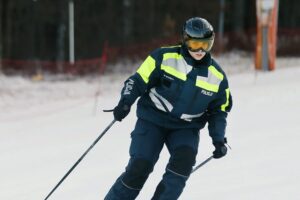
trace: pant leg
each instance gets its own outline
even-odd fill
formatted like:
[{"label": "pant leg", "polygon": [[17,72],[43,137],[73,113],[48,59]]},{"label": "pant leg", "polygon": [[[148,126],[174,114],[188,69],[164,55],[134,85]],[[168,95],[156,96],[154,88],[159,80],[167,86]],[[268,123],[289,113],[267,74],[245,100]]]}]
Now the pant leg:
[{"label": "pant leg", "polygon": [[196,160],[196,156],[198,151],[199,137],[199,130],[193,129],[182,129],[171,132],[168,136],[166,143],[170,154],[170,158],[163,178],[157,187],[152,200],[174,200],[178,199],[182,192],[188,179]]},{"label": "pant leg", "polygon": [[134,130],[131,135],[132,138],[129,153],[130,151],[130,159],[125,171],[117,180],[108,193],[105,198],[105,200],[134,200],[138,195],[143,186],[152,170],[159,157],[159,155],[163,147],[165,140],[165,132],[163,128],[146,121],[138,119]]}]

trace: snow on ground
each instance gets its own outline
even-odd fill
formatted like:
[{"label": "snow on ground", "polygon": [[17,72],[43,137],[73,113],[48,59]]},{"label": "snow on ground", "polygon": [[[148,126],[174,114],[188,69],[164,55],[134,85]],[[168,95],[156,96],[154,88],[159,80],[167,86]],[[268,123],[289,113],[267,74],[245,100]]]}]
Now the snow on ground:
[{"label": "snow on ground", "polygon": [[[230,55],[219,59],[219,63],[223,64],[229,79],[234,101],[234,107],[228,118],[227,136],[232,149],[225,158],[211,161],[192,175],[180,199],[185,200],[207,199],[212,200],[251,200],[255,199],[274,200],[298,200],[300,196],[300,165],[298,145],[300,138],[299,116],[300,108],[300,92],[298,88],[300,83],[300,59],[278,59],[278,69],[273,72],[255,72],[251,70],[252,64],[251,57],[244,60],[234,55]],[[120,88],[128,73],[111,73],[99,78],[86,78],[64,81],[58,80],[54,81],[50,78],[40,82],[35,82],[18,76],[14,77],[0,76],[0,200],[43,200],[49,192],[112,120],[112,113],[103,113],[102,109],[113,108],[118,101]],[[116,123],[89,153],[49,199],[58,200],[93,200],[102,199],[119,174],[124,170],[128,160],[128,149],[130,141],[130,133],[136,120],[134,107],[129,116],[120,123]],[[149,200],[162,175],[168,159],[168,152],[164,149],[154,171],[150,176],[137,200]],[[206,130],[202,130],[201,139],[197,161],[199,163],[211,155],[213,148]]]}]

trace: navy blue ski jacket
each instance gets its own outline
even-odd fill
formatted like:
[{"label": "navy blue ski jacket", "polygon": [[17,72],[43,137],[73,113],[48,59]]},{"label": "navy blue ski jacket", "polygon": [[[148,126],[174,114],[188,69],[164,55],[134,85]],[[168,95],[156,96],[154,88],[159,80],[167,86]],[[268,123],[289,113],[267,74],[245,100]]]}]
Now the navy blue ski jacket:
[{"label": "navy blue ski jacket", "polygon": [[145,60],[138,69],[137,72],[126,80],[122,89],[120,103],[131,106],[139,96],[137,107],[137,117],[167,128],[203,128],[207,122],[210,135],[214,141],[223,141],[225,133],[227,112],[228,113],[232,106],[232,100],[226,76],[222,69],[208,52],[200,62],[192,58],[184,45],[159,48],[153,51]]}]

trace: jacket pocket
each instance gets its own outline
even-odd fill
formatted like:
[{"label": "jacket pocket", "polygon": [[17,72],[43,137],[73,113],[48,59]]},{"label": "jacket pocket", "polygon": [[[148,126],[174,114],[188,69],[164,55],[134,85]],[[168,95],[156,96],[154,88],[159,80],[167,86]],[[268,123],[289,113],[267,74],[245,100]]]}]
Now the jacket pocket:
[{"label": "jacket pocket", "polygon": [[156,87],[156,91],[162,96],[171,102],[172,102],[177,98],[181,87],[180,82],[180,80],[177,80],[177,79],[170,76],[168,76],[164,75],[161,79],[159,86]]}]

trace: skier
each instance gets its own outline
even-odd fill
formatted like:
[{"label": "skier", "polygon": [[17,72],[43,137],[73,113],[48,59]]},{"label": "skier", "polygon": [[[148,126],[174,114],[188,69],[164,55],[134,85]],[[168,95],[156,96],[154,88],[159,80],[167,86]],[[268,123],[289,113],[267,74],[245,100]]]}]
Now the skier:
[{"label": "skier", "polygon": [[138,119],[131,135],[132,137],[130,148],[130,159],[125,171],[119,177],[106,195],[105,200],[132,200],[137,197],[159,157],[160,153],[165,143],[170,154],[170,158],[161,181],[157,187],[152,200],[174,200],[178,199],[184,188],[194,165],[198,150],[199,136],[199,130],[203,128],[208,121],[209,134],[214,145],[213,158],[220,158],[226,155],[227,151],[225,135],[226,117],[232,106],[232,102],[227,79],[225,74],[210,54],[214,41],[214,33],[213,28],[207,20],[199,17],[194,17],[186,21],[183,27],[182,45],[159,48],[153,51],[145,60],[134,75],[128,78],[125,82],[118,105],[113,110],[114,117],[118,122],[127,116],[132,105],[138,97],[137,114]]}]

